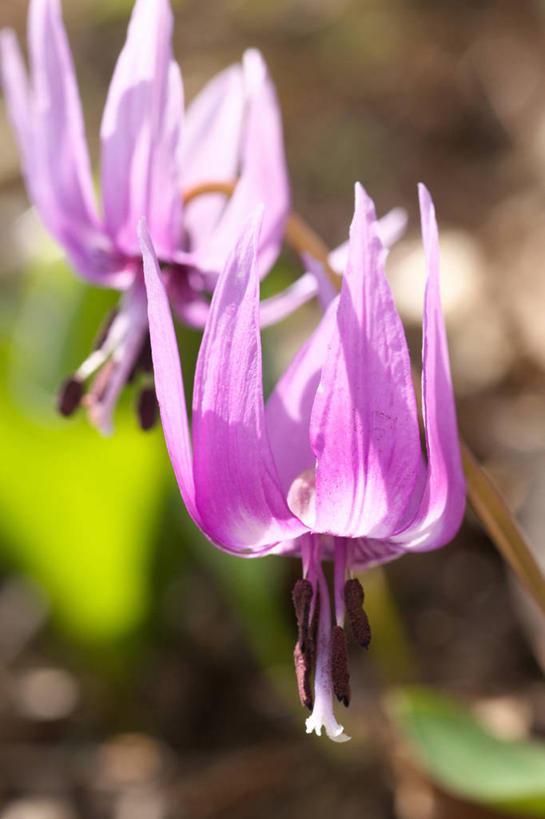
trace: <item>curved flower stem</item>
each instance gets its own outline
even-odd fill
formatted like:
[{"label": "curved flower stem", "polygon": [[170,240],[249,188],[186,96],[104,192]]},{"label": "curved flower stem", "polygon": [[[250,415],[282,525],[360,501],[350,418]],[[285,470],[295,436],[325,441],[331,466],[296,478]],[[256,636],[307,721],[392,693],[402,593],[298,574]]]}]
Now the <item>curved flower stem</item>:
[{"label": "curved flower stem", "polygon": [[460,443],[469,501],[490,537],[504,558],[509,564],[521,583],[532,597],[543,613],[545,613],[545,579],[540,568],[536,562],[523,534],[500,493],[487,472],[480,466],[467,445],[462,440]]},{"label": "curved flower stem", "polygon": [[[467,483],[468,499],[492,541],[541,610],[545,615],[545,579],[523,534],[497,488],[490,477],[477,461],[466,444],[460,441],[464,470]],[[327,246],[308,224],[296,213],[291,213],[287,222],[285,236],[286,243],[299,253],[308,253],[323,265],[336,289],[339,290],[342,278],[333,271],[328,260],[329,251]],[[236,181],[205,183],[191,188],[183,194],[185,204],[202,195],[209,193],[222,193],[229,197],[235,191]]]}]

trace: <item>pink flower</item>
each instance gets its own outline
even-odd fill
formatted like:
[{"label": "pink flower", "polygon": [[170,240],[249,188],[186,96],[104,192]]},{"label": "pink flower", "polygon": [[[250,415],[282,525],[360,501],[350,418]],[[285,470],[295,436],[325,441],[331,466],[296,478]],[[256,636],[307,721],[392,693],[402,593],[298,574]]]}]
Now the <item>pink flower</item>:
[{"label": "pink flower", "polygon": [[[321,322],[280,379],[265,408],[262,388],[258,259],[261,214],[249,221],[221,274],[213,297],[196,368],[190,436],[181,369],[167,296],[149,233],[142,223],[141,234],[155,380],[166,443],[184,502],[194,521],[220,549],[244,557],[286,553],[302,557],[303,577],[293,591],[299,631],[295,657],[301,703],[312,709],[306,728],[341,742],[348,738],[334,716],[333,694],[347,705],[350,697],[344,626],[345,612],[357,641],[366,647],[371,636],[362,606],[364,592],[352,573],[410,552],[437,548],[452,539],[462,520],[465,496],[445,330],[440,306],[438,238],[433,204],[427,190],[420,185],[420,206],[428,275],[424,304],[422,397],[426,456],[421,451],[416,403],[406,340],[384,272],[384,253],[373,205],[359,184],[341,293],[328,306]],[[328,591],[322,568],[324,559],[335,561],[335,624],[332,628]]]},{"label": "pink flower", "polygon": [[[172,14],[168,0],[136,0],[125,43],[114,70],[102,119],[100,168],[101,210],[96,202],[75,72],[61,16],[59,0],[31,0],[28,25],[30,78],[26,71],[14,32],[4,29],[0,39],[3,81],[7,107],[21,153],[24,176],[29,196],[47,229],[64,248],[77,273],[94,284],[123,290],[120,307],[99,345],[64,386],[59,407],[67,415],[76,409],[82,397],[84,381],[101,369],[84,400],[97,427],[106,432],[110,430],[112,409],[128,377],[144,362],[149,344],[145,296],[137,231],[138,220],[145,218],[155,245],[172,302],[180,319],[193,326],[203,327],[208,312],[209,296],[228,250],[250,212],[261,202],[267,204],[259,250],[260,275],[266,275],[278,254],[289,209],[289,190],[283,147],[281,121],[274,89],[261,55],[255,49],[245,52],[242,65],[232,65],[214,78],[184,112],[182,77],[172,54]],[[182,191],[209,181],[229,181],[241,177],[231,200],[210,193],[183,207]],[[263,323],[277,320],[308,296],[303,285],[263,306]]]}]

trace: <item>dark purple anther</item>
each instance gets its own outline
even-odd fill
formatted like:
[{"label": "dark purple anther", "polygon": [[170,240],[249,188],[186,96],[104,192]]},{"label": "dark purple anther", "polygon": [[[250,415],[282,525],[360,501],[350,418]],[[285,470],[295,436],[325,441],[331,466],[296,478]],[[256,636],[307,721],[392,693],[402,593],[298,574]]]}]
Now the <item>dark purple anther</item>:
[{"label": "dark purple anther", "polygon": [[153,372],[153,366],[151,348],[149,332],[145,339],[138,357],[137,364],[138,368],[144,372],[149,373]]},{"label": "dark purple anther", "polygon": [[154,387],[145,387],[140,392],[138,397],[137,412],[141,428],[145,431],[150,430],[155,425],[157,418],[157,401]]},{"label": "dark purple anther", "polygon": [[57,405],[58,411],[64,416],[69,417],[76,411],[80,404],[83,394],[83,384],[77,377],[69,377],[63,384],[59,391]]},{"label": "dark purple anther", "polygon": [[299,635],[298,639],[303,652],[309,639],[310,615],[310,611],[313,594],[313,588],[311,582],[307,579],[299,579],[296,582],[292,592],[292,596],[298,627]]},{"label": "dark purple anther", "polygon": [[311,678],[313,659],[313,652],[307,650],[303,651],[298,641],[294,650],[294,659],[297,682],[299,696],[302,705],[312,711],[313,705]]},{"label": "dark purple anther", "polygon": [[371,632],[368,619],[366,614],[362,607],[364,600],[364,591],[362,586],[357,577],[347,580],[344,589],[344,597],[346,610],[354,638],[363,647],[368,648],[371,640]]},{"label": "dark purple anther", "polygon": [[315,652],[313,622],[311,624],[311,606],[313,595],[313,588],[311,582],[307,579],[298,579],[295,584],[292,592],[292,596],[298,627],[298,639],[294,651],[294,658],[298,689],[301,704],[312,711],[313,705],[311,678]]},{"label": "dark purple anther", "polygon": [[331,664],[332,680],[334,693],[338,700],[348,707],[350,700],[350,684],[348,666],[347,646],[345,633],[343,628],[339,626],[334,626],[331,637]]}]

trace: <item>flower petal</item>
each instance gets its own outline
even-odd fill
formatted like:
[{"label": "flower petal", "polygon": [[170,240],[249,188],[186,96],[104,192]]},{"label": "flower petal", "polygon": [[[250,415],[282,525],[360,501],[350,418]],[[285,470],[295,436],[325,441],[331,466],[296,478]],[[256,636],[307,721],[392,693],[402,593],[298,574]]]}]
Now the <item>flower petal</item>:
[{"label": "flower petal", "polygon": [[324,315],[318,327],[300,349],[276,385],[267,402],[266,409],[266,417],[270,443],[284,491],[287,493],[293,481],[302,473],[314,466],[315,458],[310,445],[309,428],[311,412],[319,383],[321,371],[334,325],[338,301],[338,297]]},{"label": "flower petal", "polygon": [[210,306],[209,299],[205,298],[202,288],[198,289],[192,288],[191,275],[198,275],[197,271],[175,268],[164,272],[169,300],[177,317],[188,326],[202,330],[205,326]]},{"label": "flower petal", "polygon": [[373,205],[361,186],[357,185],[355,213],[351,228],[348,265],[343,281],[337,316],[312,412],[310,428],[311,445],[317,460],[316,485],[316,522],[310,528],[350,537],[366,536],[383,537],[395,531],[405,518],[421,463],[418,423],[406,339],[385,277],[382,255],[383,248],[378,236]]},{"label": "flower petal", "polygon": [[[377,221],[377,232],[384,248],[384,258],[386,258],[389,250],[404,234],[407,224],[408,218],[407,213],[404,208],[396,207],[391,210]],[[349,242],[345,242],[330,252],[329,257],[329,262],[332,268],[341,275],[345,268],[347,263]]]},{"label": "flower petal", "polygon": [[423,320],[423,373],[422,377],[423,411],[428,462],[427,479],[420,506],[410,526],[393,540],[407,548],[423,550],[439,547],[452,539],[461,524],[465,503],[465,485],[459,445],[455,406],[449,365],[446,332],[441,308],[439,282],[439,250],[437,226],[432,199],[427,189],[421,183],[419,192],[423,239],[428,273]]},{"label": "flower petal", "polygon": [[13,124],[22,158],[23,171],[30,198],[36,207],[45,226],[64,247],[77,270],[86,277],[99,282],[122,286],[133,280],[104,233],[98,219],[79,97],[72,60],[63,24],[58,0],[32,0],[29,16],[29,50],[32,84],[28,83],[26,72],[14,33],[10,31],[1,32],[1,42],[3,82],[8,111]]},{"label": "flower petal", "polygon": [[[229,67],[213,78],[189,105],[186,114],[180,142],[180,165],[184,191],[200,183],[219,181],[228,182],[235,180],[239,169],[245,101],[242,67],[238,64]],[[224,194],[217,193],[199,196],[186,207],[184,214],[184,228],[189,237],[191,248],[203,246],[227,205]]]},{"label": "flower petal", "polygon": [[180,72],[171,55],[172,14],[168,0],[137,0],[133,10],[126,41],[117,62],[109,90],[101,127],[101,181],[106,227],[114,242],[127,254],[138,254],[137,224],[142,216],[146,218],[157,252],[161,258],[170,258],[180,238],[182,206],[177,151],[183,111],[183,90]]},{"label": "flower petal", "polygon": [[199,267],[214,272],[222,268],[224,259],[232,244],[232,237],[239,234],[250,213],[260,204],[265,204],[263,225],[259,240],[259,275],[264,276],[275,261],[281,248],[284,229],[290,206],[289,186],[283,144],[281,117],[275,91],[262,56],[255,49],[244,53],[243,68],[248,100],[247,120],[245,124],[241,174],[238,184],[214,232],[202,246],[197,254]]},{"label": "flower petal", "polygon": [[143,219],[139,225],[139,236],[142,250],[144,275],[147,294],[149,328],[153,362],[155,386],[166,444],[183,500],[189,513],[197,525],[202,528],[202,521],[195,503],[195,490],[193,476],[193,461],[184,387],[176,337],[167,296],[161,276],[156,254]]},{"label": "flower petal", "polygon": [[311,272],[307,272],[282,291],[260,301],[260,326],[263,328],[280,322],[316,295],[318,291],[317,280]]},{"label": "flower petal", "polygon": [[307,253],[302,253],[302,259],[305,270],[315,278],[318,301],[321,307],[324,312],[337,295],[338,292],[322,262]]},{"label": "flower petal", "polygon": [[10,29],[3,29],[0,33],[1,62],[3,86],[6,103],[7,111],[13,126],[22,156],[23,168],[28,185],[32,184],[33,174],[32,128],[31,117],[31,100],[27,74],[20,48],[14,31]]},{"label": "flower petal", "polygon": [[197,505],[206,531],[218,543],[237,548],[258,548],[302,533],[306,529],[290,512],[281,488],[268,441],[264,413],[259,324],[259,285],[256,268],[258,237],[261,217],[261,212],[250,220],[229,257],[215,289],[196,367],[193,407],[194,474]]}]

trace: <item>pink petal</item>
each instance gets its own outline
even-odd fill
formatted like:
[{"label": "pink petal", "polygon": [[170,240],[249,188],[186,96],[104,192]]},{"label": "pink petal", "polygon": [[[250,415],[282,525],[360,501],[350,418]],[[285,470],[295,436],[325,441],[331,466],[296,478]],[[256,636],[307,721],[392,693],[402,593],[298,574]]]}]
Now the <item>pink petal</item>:
[{"label": "pink petal", "polygon": [[[231,182],[237,177],[240,159],[243,120],[245,107],[245,96],[241,65],[233,65],[223,71],[212,79],[191,103],[187,110],[181,137],[180,150],[180,165],[182,173],[182,184],[185,191],[196,185],[208,182]],[[193,249],[206,242],[226,206],[226,197],[222,194],[206,194],[192,201],[184,211],[184,228],[190,239],[190,245]]]},{"label": "pink petal", "polygon": [[201,292],[194,289],[185,270],[174,269],[168,272],[167,286],[168,296],[173,309],[177,317],[187,325],[197,329],[203,329],[206,323],[210,306],[209,300],[205,298]]},{"label": "pink petal", "polygon": [[154,249],[144,220],[139,224],[139,235],[143,258],[143,266],[147,293],[148,315],[156,394],[159,404],[162,423],[166,444],[183,500],[189,513],[197,525],[202,528],[202,521],[195,502],[195,489],[193,477],[193,460],[184,387],[177,343],[168,300]]},{"label": "pink petal", "polygon": [[19,148],[22,154],[23,168],[27,181],[27,185],[32,182],[33,175],[32,124],[31,120],[32,114],[32,103],[26,70],[14,30],[8,29],[0,31],[2,79],[7,111],[15,132]]},{"label": "pink petal", "polygon": [[262,277],[270,268],[276,259],[281,247],[284,229],[290,206],[289,186],[283,144],[281,118],[275,90],[262,57],[258,51],[249,49],[244,55],[243,66],[248,105],[247,119],[245,124],[241,176],[236,188],[213,234],[206,239],[198,237],[201,247],[197,254],[199,267],[211,271],[221,270],[226,255],[231,248],[233,236],[239,235],[248,216],[260,203],[265,205],[263,225],[259,241],[259,273]]},{"label": "pink petal", "polygon": [[[404,234],[408,220],[407,213],[402,207],[396,207],[387,213],[380,219],[376,223],[377,232],[384,248],[384,258],[386,258],[389,250]],[[334,271],[342,275],[347,263],[349,242],[345,242],[330,252],[329,257],[329,262]]]},{"label": "pink petal", "polygon": [[267,546],[302,533],[306,529],[290,512],[281,488],[268,441],[264,413],[259,324],[259,285],[256,268],[258,236],[261,218],[261,213],[250,220],[230,256],[216,286],[196,368],[193,407],[194,470],[197,505],[206,531],[215,542],[238,548]]},{"label": "pink petal", "polygon": [[29,17],[29,49],[32,85],[28,83],[25,67],[13,31],[2,32],[1,41],[3,82],[7,105],[22,156],[23,171],[30,198],[36,207],[45,226],[64,247],[78,272],[90,279],[123,287],[132,280],[102,229],[97,214],[80,102],[72,60],[63,24],[58,0],[32,0]]},{"label": "pink petal", "polygon": [[269,438],[284,491],[287,493],[293,481],[303,472],[314,466],[315,458],[310,445],[309,428],[311,412],[320,379],[320,375],[335,322],[338,298],[324,315],[318,327],[300,349],[278,382],[266,404],[266,416]]},{"label": "pink petal", "polygon": [[318,287],[316,279],[312,272],[307,272],[279,293],[260,301],[260,326],[264,328],[277,323],[283,320],[304,304],[317,295]]},{"label": "pink petal", "polygon": [[412,549],[421,550],[436,548],[451,540],[460,526],[465,507],[465,485],[460,452],[454,398],[449,365],[446,332],[441,308],[439,282],[439,250],[437,226],[432,199],[427,189],[421,184],[419,190],[423,240],[428,271],[423,320],[423,375],[422,379],[423,411],[428,463],[427,480],[420,506],[412,523],[402,534],[394,538],[395,542]]},{"label": "pink petal", "polygon": [[[337,290],[330,278],[329,274],[322,263],[307,253],[302,253],[302,258],[303,264],[308,273],[312,275],[315,280],[318,300],[322,309],[325,310],[337,295]],[[346,266],[346,259],[342,269]]]},{"label": "pink petal", "polygon": [[49,180],[56,180],[53,195],[62,207],[66,219],[70,211],[74,220],[81,221],[82,225],[95,225],[97,218],[92,179],[79,97],[73,64],[63,24],[58,0],[32,0],[29,16],[29,47],[35,108],[33,113],[39,120],[32,125],[37,129],[43,129],[36,149],[41,166],[47,167]]},{"label": "pink petal", "polygon": [[312,413],[310,429],[311,444],[317,460],[316,487],[316,521],[310,528],[350,537],[367,536],[384,537],[395,531],[405,518],[421,463],[418,423],[407,347],[401,323],[385,276],[382,258],[383,247],[378,236],[373,205],[361,186],[357,185],[355,213],[351,228],[348,265],[343,282],[337,317]]},{"label": "pink petal", "polygon": [[408,216],[404,208],[400,207],[395,207],[378,220],[377,226],[379,236],[385,248],[390,249],[404,234],[407,226]]},{"label": "pink petal", "polygon": [[183,90],[180,72],[171,55],[172,14],[168,0],[137,0],[134,7],[125,44],[118,59],[109,90],[101,127],[101,182],[107,230],[118,247],[128,254],[138,254],[137,224],[141,216],[146,218],[160,258],[170,258],[181,236],[181,187],[177,155],[179,132],[183,114]]}]

